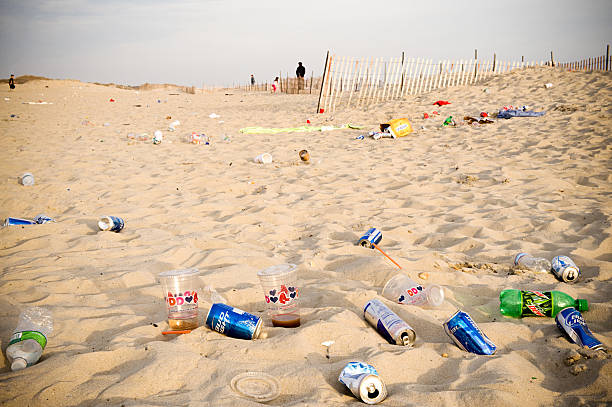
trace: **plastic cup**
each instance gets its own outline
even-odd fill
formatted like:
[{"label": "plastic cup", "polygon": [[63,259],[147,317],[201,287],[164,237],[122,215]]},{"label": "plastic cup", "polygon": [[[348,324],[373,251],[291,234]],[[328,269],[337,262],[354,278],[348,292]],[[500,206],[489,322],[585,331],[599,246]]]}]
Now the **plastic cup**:
[{"label": "plastic cup", "polygon": [[200,291],[199,270],[195,269],[179,269],[160,273],[159,276],[161,283],[167,308],[169,325],[172,330],[188,330],[198,328],[198,294]]},{"label": "plastic cup", "polygon": [[444,289],[438,285],[431,285],[426,288],[415,282],[405,275],[399,274],[389,280],[383,288],[382,292],[382,296],[397,303],[423,306],[427,305],[434,306],[438,306],[442,304],[444,300]]},{"label": "plastic cup", "polygon": [[280,264],[265,269],[258,272],[258,276],[260,280],[263,290],[268,309],[268,313],[272,321],[273,326],[282,327],[296,327],[300,326],[299,300],[299,290],[297,286],[297,273],[295,264]]},{"label": "plastic cup", "polygon": [[254,160],[257,164],[258,163],[268,164],[272,162],[272,158],[271,154],[267,153],[262,153],[255,157]]}]

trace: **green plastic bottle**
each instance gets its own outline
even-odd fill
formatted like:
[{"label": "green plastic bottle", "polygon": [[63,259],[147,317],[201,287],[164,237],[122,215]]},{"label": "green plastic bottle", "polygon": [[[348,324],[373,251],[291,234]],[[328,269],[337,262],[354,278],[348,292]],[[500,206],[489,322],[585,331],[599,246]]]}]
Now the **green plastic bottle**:
[{"label": "green plastic bottle", "polygon": [[558,312],[567,307],[573,307],[580,311],[588,311],[588,304],[587,300],[583,299],[574,300],[571,296],[562,292],[556,291],[543,292],[539,291],[524,291],[513,289],[505,289],[500,294],[500,310],[503,315],[513,317],[542,316],[555,317]]}]

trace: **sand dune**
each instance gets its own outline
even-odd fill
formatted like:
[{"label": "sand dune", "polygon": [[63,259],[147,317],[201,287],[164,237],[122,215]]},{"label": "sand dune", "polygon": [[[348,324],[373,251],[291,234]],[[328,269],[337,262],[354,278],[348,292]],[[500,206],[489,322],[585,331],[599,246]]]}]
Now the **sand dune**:
[{"label": "sand dune", "polygon": [[[362,108],[315,116],[316,96],[241,93],[173,94],[165,89],[133,91],[71,81],[33,81],[2,92],[0,131],[0,218],[48,214],[58,223],[0,229],[0,342],[4,351],[20,310],[30,305],[47,306],[54,314],[55,330],[39,364],[14,374],[3,357],[0,367],[0,401],[5,405],[246,406],[258,404],[238,397],[228,386],[233,376],[249,370],[264,371],[280,380],[282,394],[268,406],[340,406],[360,403],[336,379],[346,361],[362,360],[374,365],[389,388],[385,406],[534,405],[604,405],[611,402],[612,374],[610,360],[585,360],[588,369],[575,377],[563,363],[567,350],[578,348],[563,337],[552,319],[508,319],[499,313],[499,292],[505,288],[559,290],[590,301],[591,309],[583,314],[592,332],[608,347],[612,345],[611,141],[612,88],[609,72],[563,72],[540,67],[503,75],[476,86],[452,88]],[[266,317],[267,339],[248,341],[229,338],[203,327],[177,338],[160,335],[168,326],[157,274],[171,269],[197,267],[203,284],[214,286],[232,305],[264,317],[265,304],[256,271],[285,261],[299,265],[303,325],[296,329],[273,328]],[[384,283],[398,271],[379,253],[354,244],[371,225],[383,230],[382,248],[415,280],[420,271],[430,275],[420,283],[443,285],[448,300],[440,307],[430,309],[393,304],[379,296]],[[355,123],[373,130],[386,120],[409,117],[416,132],[399,140],[354,139],[367,131],[345,129],[326,132],[248,135],[238,132],[246,126],[285,127]],[[582,268],[582,280],[572,286],[558,281],[551,275],[509,274],[512,256],[520,250],[547,257],[566,253]],[[362,307],[371,298],[380,298],[417,331],[416,346],[409,349],[388,344],[363,318]],[[469,313],[499,349],[493,357],[465,353],[452,343],[440,325],[459,307]],[[515,118],[481,126],[440,127],[444,118],[495,112],[503,105],[525,106],[548,112],[541,118]],[[99,232],[96,221],[103,215],[121,216],[127,223],[122,233]],[[128,138],[128,133],[152,135],[157,128],[165,133],[162,145]],[[192,131],[205,133],[213,138],[208,146],[185,143]],[[17,183],[18,174],[32,172],[37,184],[26,188]],[[268,151],[275,160],[269,166],[253,163],[253,156]],[[310,151],[311,164],[303,164],[297,155],[302,148]],[[175,132],[166,131],[170,121],[181,120]],[[333,339],[328,358],[321,342]],[[438,99],[451,101],[451,106],[431,106]],[[421,118],[435,109],[442,114],[432,119]],[[22,102],[41,100],[53,105],[27,105]]]}]

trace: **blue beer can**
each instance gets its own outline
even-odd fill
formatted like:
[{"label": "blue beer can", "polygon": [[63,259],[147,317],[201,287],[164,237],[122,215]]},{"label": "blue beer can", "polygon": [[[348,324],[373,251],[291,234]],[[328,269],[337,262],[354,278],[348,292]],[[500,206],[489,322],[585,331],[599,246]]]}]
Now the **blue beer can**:
[{"label": "blue beer can", "polygon": [[262,327],[262,319],[247,312],[227,305],[222,303],[214,303],[211,307],[207,315],[205,324],[211,329],[228,336],[240,339],[246,339],[248,340],[255,339],[260,335]]},{"label": "blue beer can", "polygon": [[18,225],[27,225],[36,224],[36,222],[32,220],[18,218],[8,217],[5,221],[3,226]]},{"label": "blue beer can", "polygon": [[560,311],[555,318],[558,328],[565,334],[575,343],[581,346],[596,350],[604,348],[603,344],[595,338],[587,326],[581,313],[573,307],[569,307]]},{"label": "blue beer can", "polygon": [[43,224],[51,222],[55,222],[55,220],[43,214],[39,214],[41,215],[38,215],[33,219],[36,224]]},{"label": "blue beer can", "polygon": [[570,257],[566,256],[555,256],[552,261],[552,270],[556,277],[561,280],[568,283],[573,283],[577,281],[580,275],[580,270]]},{"label": "blue beer can", "polygon": [[463,350],[469,352],[482,355],[493,355],[496,350],[496,346],[477,326],[468,314],[458,309],[457,312],[446,321],[443,325],[448,336]]},{"label": "blue beer can", "polygon": [[374,249],[374,244],[378,244],[382,239],[382,232],[375,228],[371,228],[358,240],[358,245],[372,249]]},{"label": "blue beer can", "polygon": [[125,224],[123,219],[118,217],[112,216],[104,216],[99,220],[98,225],[101,231],[110,231],[118,233],[123,229]]}]

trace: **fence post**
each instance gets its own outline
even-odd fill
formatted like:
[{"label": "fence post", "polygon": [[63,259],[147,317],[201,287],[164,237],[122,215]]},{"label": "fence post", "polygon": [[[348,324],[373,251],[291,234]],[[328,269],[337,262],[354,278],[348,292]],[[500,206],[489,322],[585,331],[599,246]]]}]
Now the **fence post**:
[{"label": "fence post", "polygon": [[496,53],[494,53],[493,60],[492,72],[495,72],[496,62]]},{"label": "fence post", "polygon": [[405,55],[403,50],[402,52],[402,56],[401,61],[402,70],[401,81],[400,94],[403,90],[404,84],[404,75],[405,77],[404,70],[404,59]]},{"label": "fence post", "polygon": [[606,53],[605,70],[608,71],[609,69],[609,62],[610,58],[609,55],[610,45],[608,44],[606,48]]},{"label": "fence post", "polygon": [[553,54],[553,51],[551,51],[551,66],[553,67],[555,66]]},{"label": "fence post", "polygon": [[[317,115],[320,111],[320,106],[323,89],[325,81],[326,74],[329,56],[329,51],[328,49],[326,56],[324,67],[323,75],[321,83],[320,93],[317,108]],[[311,82],[311,88],[312,86],[312,80]]]}]

